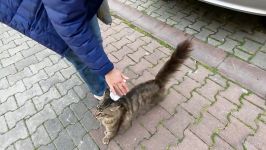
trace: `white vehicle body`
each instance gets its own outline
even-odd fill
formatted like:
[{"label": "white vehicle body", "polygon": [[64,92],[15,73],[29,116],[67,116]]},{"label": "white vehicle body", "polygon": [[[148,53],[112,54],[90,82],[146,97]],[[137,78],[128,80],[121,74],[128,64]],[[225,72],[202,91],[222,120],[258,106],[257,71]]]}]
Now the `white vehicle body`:
[{"label": "white vehicle body", "polygon": [[248,13],[262,16],[266,16],[266,0],[198,0],[200,1],[215,5],[222,7],[231,9],[239,11]]}]

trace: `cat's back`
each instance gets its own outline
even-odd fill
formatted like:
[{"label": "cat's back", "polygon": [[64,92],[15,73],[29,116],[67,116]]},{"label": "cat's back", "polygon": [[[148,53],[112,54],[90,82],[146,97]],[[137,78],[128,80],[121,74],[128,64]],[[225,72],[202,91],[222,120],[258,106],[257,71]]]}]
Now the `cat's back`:
[{"label": "cat's back", "polygon": [[130,90],[121,102],[125,106],[126,110],[130,112],[135,115],[138,115],[138,113],[146,112],[148,107],[152,105],[154,106],[157,102],[156,101],[160,99],[163,95],[164,91],[161,90],[159,86],[155,81],[156,80],[151,80],[140,84],[136,86],[131,90]]},{"label": "cat's back", "polygon": [[151,95],[155,93],[159,92],[160,89],[158,84],[156,84],[155,80],[151,80],[147,81],[143,83],[139,84],[136,86],[131,90],[130,89],[129,93],[126,95],[130,97],[134,95],[144,94],[145,95]]}]

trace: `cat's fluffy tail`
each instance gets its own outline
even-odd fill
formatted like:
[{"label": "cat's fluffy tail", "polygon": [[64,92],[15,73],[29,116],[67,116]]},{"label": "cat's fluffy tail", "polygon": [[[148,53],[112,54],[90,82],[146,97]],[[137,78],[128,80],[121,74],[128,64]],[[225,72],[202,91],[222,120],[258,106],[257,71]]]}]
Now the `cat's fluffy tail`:
[{"label": "cat's fluffy tail", "polygon": [[178,45],[176,49],[173,53],[170,58],[164,65],[160,70],[156,76],[155,79],[156,83],[162,88],[166,85],[170,78],[179,68],[184,61],[188,58],[190,53],[192,49],[191,48],[191,42],[188,40],[186,40],[184,41]]}]

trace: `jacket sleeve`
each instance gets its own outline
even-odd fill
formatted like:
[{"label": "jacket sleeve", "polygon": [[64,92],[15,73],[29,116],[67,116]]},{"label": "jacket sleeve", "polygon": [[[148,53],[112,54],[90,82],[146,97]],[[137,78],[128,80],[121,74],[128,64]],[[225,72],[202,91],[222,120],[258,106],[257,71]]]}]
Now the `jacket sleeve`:
[{"label": "jacket sleeve", "polygon": [[94,15],[98,8],[96,5],[100,5],[101,0],[94,0],[95,2],[94,4],[92,0],[42,0],[45,8],[47,12],[48,16],[52,23],[55,29],[60,36],[68,45],[81,60],[93,71],[101,75],[105,75],[106,74],[113,69],[113,65],[108,58],[103,49],[102,43],[95,38],[88,24],[90,18]]}]

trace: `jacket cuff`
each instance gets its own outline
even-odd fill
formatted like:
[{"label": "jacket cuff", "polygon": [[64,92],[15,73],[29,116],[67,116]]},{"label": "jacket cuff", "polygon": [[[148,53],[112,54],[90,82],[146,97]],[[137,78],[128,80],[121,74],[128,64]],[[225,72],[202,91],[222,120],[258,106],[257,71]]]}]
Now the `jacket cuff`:
[{"label": "jacket cuff", "polygon": [[112,62],[111,64],[110,60],[108,63],[103,66],[103,67],[98,73],[104,77],[104,76],[112,70],[113,70],[114,66]]}]

